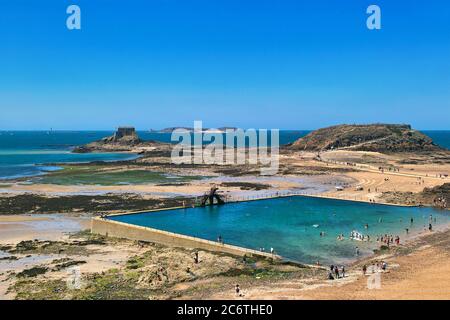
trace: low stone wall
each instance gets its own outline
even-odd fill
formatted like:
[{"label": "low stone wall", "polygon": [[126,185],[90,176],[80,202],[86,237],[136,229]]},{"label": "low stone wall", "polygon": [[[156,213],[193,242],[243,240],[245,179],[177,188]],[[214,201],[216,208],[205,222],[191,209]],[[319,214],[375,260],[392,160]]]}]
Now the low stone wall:
[{"label": "low stone wall", "polygon": [[243,256],[259,256],[267,258],[281,259],[279,256],[268,253],[220,243],[193,237],[151,228],[133,225],[101,218],[93,218],[91,221],[91,232],[102,235],[128,239],[152,242],[177,247],[201,249],[216,252],[222,252],[234,255]]}]

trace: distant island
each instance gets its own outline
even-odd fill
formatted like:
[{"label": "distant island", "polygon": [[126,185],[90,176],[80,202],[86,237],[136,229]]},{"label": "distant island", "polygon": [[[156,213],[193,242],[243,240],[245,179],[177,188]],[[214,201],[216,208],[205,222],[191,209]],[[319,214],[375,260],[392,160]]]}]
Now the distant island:
[{"label": "distant island", "polygon": [[[441,151],[445,149],[435,144],[431,138],[420,132],[411,128],[409,124],[343,124],[319,129],[313,131],[292,143],[285,146],[286,150],[318,151],[341,150],[343,149],[351,151],[371,151],[384,153],[395,152],[418,152]],[[113,135],[85,145],[76,147],[73,152],[78,153],[101,152],[135,152],[140,153],[146,150],[157,147],[167,149],[170,144],[154,141],[144,141],[138,135],[134,127],[119,127]],[[152,132],[165,133],[170,133],[178,129],[186,130],[189,132],[194,132],[194,128],[186,127],[170,127],[158,131],[152,130]],[[237,130],[233,127],[222,127],[217,129],[203,129],[202,132],[210,131],[224,133],[228,130]]]},{"label": "distant island", "polygon": [[[158,130],[150,129],[150,132],[159,133],[171,133],[175,130],[185,130],[190,132],[194,132],[194,128],[190,127],[169,127],[167,128],[166,128]],[[235,127],[221,127],[219,128],[204,128],[203,127],[202,132],[208,131],[211,132],[211,131],[215,132],[219,132],[224,133],[228,130],[230,130],[234,131],[238,129]]]},{"label": "distant island", "polygon": [[144,141],[138,136],[134,127],[119,127],[113,135],[101,139],[81,146],[76,147],[72,152],[77,153],[104,152],[135,152],[140,153],[146,149],[150,148],[154,148],[155,145],[163,145],[163,143],[159,143],[154,141]]},{"label": "distant island", "polygon": [[409,124],[380,124],[354,125],[343,124],[319,129],[312,132],[296,141],[290,145],[291,149],[310,151],[320,151],[342,149],[357,151],[392,152],[407,152],[430,151],[438,151],[443,149],[434,143],[431,138],[420,132],[411,128]]}]

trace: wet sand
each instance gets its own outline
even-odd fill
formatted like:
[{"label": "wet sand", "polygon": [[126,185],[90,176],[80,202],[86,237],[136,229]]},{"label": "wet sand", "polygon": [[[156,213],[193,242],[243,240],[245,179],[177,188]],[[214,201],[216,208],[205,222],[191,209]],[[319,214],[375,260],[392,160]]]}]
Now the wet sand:
[{"label": "wet sand", "polygon": [[90,228],[90,217],[70,217],[66,215],[56,215],[26,215],[4,216],[0,215],[0,244],[4,244],[17,243],[21,241],[38,239],[41,240],[57,240],[68,233],[75,232]]}]

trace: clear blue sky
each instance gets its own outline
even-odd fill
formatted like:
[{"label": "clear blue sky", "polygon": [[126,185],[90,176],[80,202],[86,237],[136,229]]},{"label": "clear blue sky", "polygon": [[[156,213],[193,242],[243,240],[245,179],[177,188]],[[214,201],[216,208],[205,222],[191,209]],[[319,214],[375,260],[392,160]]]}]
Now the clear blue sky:
[{"label": "clear blue sky", "polygon": [[[0,129],[111,129],[119,125],[133,125],[140,129],[147,129],[181,125],[192,126],[194,120],[203,120],[206,127],[229,126],[290,129],[310,129],[340,123],[366,123],[371,122],[410,123],[418,129],[450,129],[450,1],[441,0],[328,0],[293,1],[273,0],[130,0],[124,1],[102,0],[16,0],[0,2]],[[366,27],[366,7],[376,3],[382,8],[382,31],[369,31]],[[80,5],[82,12],[82,31],[69,31],[66,27],[66,7],[71,4]]]}]

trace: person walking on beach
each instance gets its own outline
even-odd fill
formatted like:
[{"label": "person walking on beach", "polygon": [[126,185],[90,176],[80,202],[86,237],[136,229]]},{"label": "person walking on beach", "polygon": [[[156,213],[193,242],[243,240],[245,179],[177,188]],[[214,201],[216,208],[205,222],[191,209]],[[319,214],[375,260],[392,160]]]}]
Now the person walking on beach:
[{"label": "person walking on beach", "polygon": [[195,264],[198,264],[199,260],[199,256],[198,251],[195,251],[194,256],[194,260]]},{"label": "person walking on beach", "polygon": [[432,230],[432,225],[433,224],[429,223],[429,228],[428,228],[431,233]]},{"label": "person walking on beach", "polygon": [[342,278],[345,278],[345,268],[343,265],[341,270],[342,274]]},{"label": "person walking on beach", "polygon": [[363,275],[366,275],[367,267],[366,265],[363,265],[362,272],[363,270]]}]

